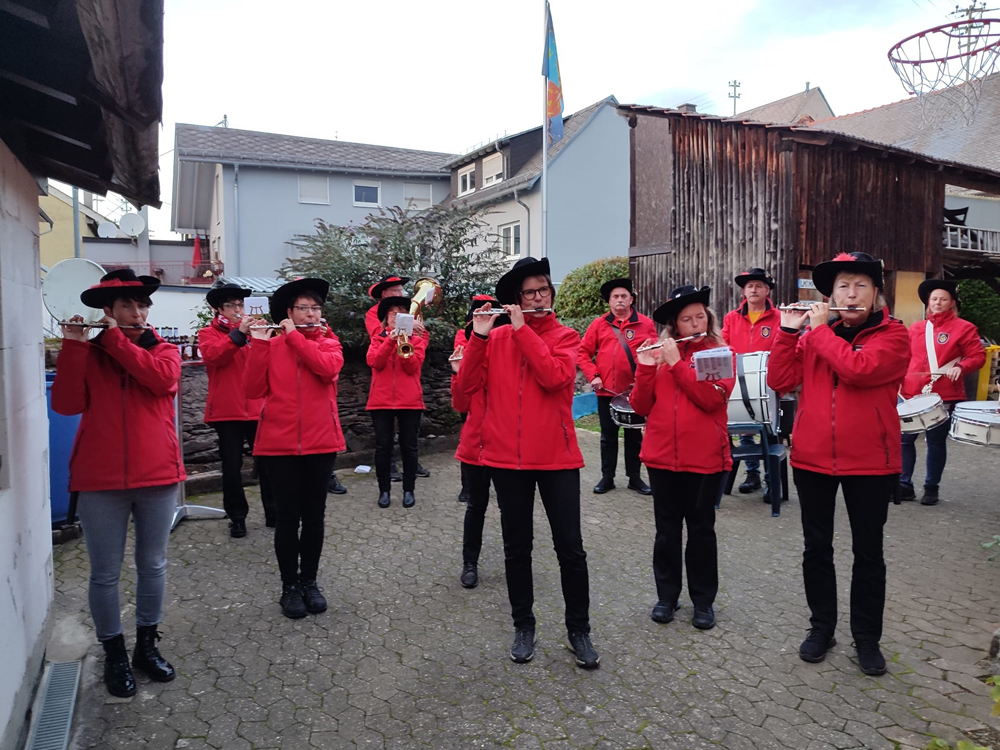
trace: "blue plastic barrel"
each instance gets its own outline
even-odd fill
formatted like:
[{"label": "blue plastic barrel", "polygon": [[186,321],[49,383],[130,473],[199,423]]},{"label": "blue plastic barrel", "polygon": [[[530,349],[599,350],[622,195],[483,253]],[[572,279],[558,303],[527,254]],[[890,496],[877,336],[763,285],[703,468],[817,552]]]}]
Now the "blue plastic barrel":
[{"label": "blue plastic barrel", "polygon": [[574,420],[578,419],[583,416],[596,413],[598,409],[598,405],[596,393],[591,392],[574,396],[572,410]]},{"label": "blue plastic barrel", "polygon": [[52,408],[51,397],[51,389],[56,373],[46,372],[46,390],[49,424],[49,474],[51,519],[53,525],[58,525],[68,520],[70,494],[68,489],[69,479],[69,463],[78,427],[81,419],[81,415],[65,416],[55,413]]}]

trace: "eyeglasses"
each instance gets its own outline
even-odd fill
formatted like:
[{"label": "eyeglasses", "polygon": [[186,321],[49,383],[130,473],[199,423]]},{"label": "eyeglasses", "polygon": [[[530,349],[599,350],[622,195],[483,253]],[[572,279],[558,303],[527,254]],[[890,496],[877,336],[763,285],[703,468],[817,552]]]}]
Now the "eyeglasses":
[{"label": "eyeglasses", "polygon": [[320,306],[306,306],[296,305],[291,308],[301,313],[311,312],[313,313],[320,314],[323,308]]},{"label": "eyeglasses", "polygon": [[520,292],[521,296],[527,299],[535,299],[547,297],[552,293],[552,286],[543,286],[536,289],[525,289]]},{"label": "eyeglasses", "polygon": [[228,302],[223,304],[223,308],[237,309],[239,310],[244,309],[244,302]]}]

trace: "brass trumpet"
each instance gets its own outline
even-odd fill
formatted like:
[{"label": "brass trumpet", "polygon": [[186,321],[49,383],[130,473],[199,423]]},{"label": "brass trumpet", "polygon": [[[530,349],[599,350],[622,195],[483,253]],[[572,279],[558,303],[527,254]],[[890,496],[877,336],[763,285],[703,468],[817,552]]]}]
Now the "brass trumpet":
[{"label": "brass trumpet", "polygon": [[[412,298],[409,312],[414,318],[415,322],[423,323],[423,313],[426,308],[436,305],[442,301],[442,292],[440,284],[434,279],[426,277],[416,280],[414,287],[414,293]],[[400,332],[397,341],[397,354],[402,358],[406,359],[412,357],[414,353],[414,348],[407,334]]]}]

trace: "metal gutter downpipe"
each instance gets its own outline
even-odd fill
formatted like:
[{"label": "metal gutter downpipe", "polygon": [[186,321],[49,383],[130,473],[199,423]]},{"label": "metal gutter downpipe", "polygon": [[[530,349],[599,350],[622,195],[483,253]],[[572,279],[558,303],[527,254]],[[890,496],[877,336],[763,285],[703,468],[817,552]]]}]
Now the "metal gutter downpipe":
[{"label": "metal gutter downpipe", "polygon": [[522,201],[518,197],[517,189],[514,189],[513,194],[515,202],[522,206],[526,212],[526,239],[524,256],[530,256],[530,239],[531,217],[530,208]]},{"label": "metal gutter downpipe", "polygon": [[240,237],[239,224],[240,226],[238,189],[239,165],[237,162],[234,166],[234,212],[235,216],[234,223],[234,241],[235,249],[236,267],[233,271],[229,271],[226,275],[235,276],[239,276],[241,272]]},{"label": "metal gutter downpipe", "polygon": [[79,189],[73,186],[72,193],[73,227],[74,239],[74,258],[81,258],[81,247],[80,224],[79,214],[80,212]]}]

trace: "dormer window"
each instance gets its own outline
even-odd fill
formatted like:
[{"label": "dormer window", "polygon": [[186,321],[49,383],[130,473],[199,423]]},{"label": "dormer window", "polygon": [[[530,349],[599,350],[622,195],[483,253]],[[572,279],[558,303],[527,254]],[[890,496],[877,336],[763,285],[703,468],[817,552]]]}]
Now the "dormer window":
[{"label": "dormer window", "polygon": [[474,192],[476,188],[475,179],[475,164],[461,169],[458,173],[458,195],[461,196]]},{"label": "dormer window", "polygon": [[483,158],[483,186],[484,188],[503,181],[503,154],[497,153]]}]

